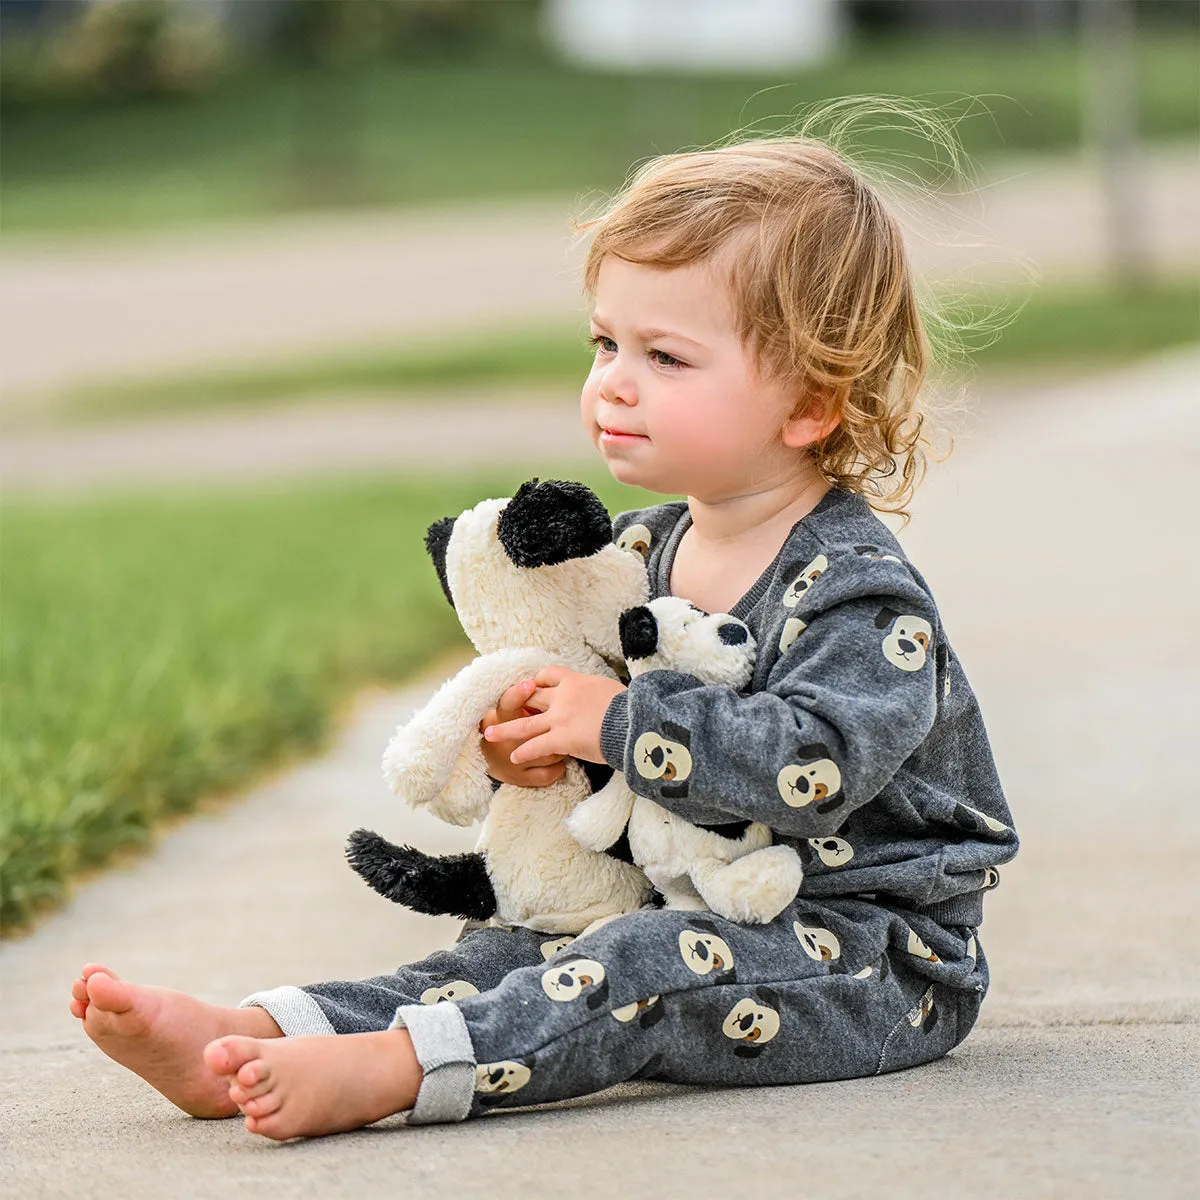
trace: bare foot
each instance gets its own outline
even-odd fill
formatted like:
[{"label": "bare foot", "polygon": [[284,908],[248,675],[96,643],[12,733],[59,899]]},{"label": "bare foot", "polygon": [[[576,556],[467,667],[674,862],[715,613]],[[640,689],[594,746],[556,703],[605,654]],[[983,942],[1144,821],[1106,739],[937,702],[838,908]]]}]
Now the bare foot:
[{"label": "bare foot", "polygon": [[103,1052],[144,1079],[185,1112],[198,1117],[227,1117],[237,1114],[237,1104],[229,1098],[227,1082],[208,1070],[203,1061],[203,1047],[216,1037],[235,1032],[268,1038],[282,1035],[272,1018],[261,1008],[233,1009],[213,1006],[180,992],[123,982],[100,964],[87,964],[72,986],[71,1013],[82,1020],[85,1032]]},{"label": "bare foot", "polygon": [[211,1073],[227,1077],[229,1098],[245,1114],[247,1130],[275,1139],[322,1135],[356,1129],[412,1107],[423,1076],[406,1029],[366,1033],[264,1040],[237,1036],[222,1037],[205,1048],[204,1060]]}]

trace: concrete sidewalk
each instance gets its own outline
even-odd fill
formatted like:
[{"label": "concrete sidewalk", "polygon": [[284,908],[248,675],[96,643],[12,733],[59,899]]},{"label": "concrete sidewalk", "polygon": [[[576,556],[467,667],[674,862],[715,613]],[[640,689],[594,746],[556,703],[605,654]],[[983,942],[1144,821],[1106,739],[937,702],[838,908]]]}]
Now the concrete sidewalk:
[{"label": "concrete sidewalk", "polygon": [[352,1135],[282,1146],[249,1137],[237,1122],[193,1122],[90,1045],[65,1008],[70,981],[84,960],[100,959],[128,978],[179,987],[222,1003],[271,984],[372,974],[449,942],[458,923],[406,914],[376,899],[341,862],[345,832],[362,823],[438,852],[464,848],[472,836],[398,808],[378,776],[379,755],[392,727],[429,693],[433,679],[396,693],[366,695],[329,756],[271,779],[237,802],[212,807],[163,836],[152,854],[80,888],[71,904],[27,939],[0,947],[0,1122],[7,1192],[15,1196],[207,1196],[254,1188],[273,1196],[557,1197],[567,1188],[590,1196],[931,1197],[1193,1197],[1200,1172],[1200,966],[1195,929],[1200,903],[1200,769],[1192,756],[1200,691],[1195,635],[1200,576],[1192,507],[1200,457],[1200,357],[1191,352],[1098,380],[1014,398],[981,410],[949,463],[935,467],[904,539],[938,595],[945,622],[982,702],[1024,848],[990,899],[982,935],[994,981],[978,1030],[946,1060],[908,1073],[833,1085],[720,1092],[641,1085],[537,1112],[498,1114],[458,1127],[375,1128]]}]

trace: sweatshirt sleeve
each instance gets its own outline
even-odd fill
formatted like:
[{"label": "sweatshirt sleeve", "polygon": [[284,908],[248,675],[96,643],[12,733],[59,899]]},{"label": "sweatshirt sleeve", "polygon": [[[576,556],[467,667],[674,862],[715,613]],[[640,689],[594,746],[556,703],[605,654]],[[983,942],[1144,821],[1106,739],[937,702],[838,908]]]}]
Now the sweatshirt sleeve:
[{"label": "sweatshirt sleeve", "polygon": [[935,644],[940,628],[932,600],[901,561],[870,559],[847,553],[833,560],[798,598],[794,587],[784,592],[764,619],[759,654],[775,656],[762,690],[748,694],[706,684],[691,674],[659,669],[637,676],[609,706],[602,726],[601,747],[608,764],[623,772],[631,789],[696,824],[724,824],[736,819],[758,821],[787,836],[818,837],[835,833],[852,811],[875,797],[927,735],[936,715]]}]

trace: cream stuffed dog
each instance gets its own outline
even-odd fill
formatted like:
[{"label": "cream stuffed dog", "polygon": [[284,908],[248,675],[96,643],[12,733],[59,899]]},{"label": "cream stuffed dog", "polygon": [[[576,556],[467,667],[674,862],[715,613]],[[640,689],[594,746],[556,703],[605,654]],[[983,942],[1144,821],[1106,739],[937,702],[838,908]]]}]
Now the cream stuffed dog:
[{"label": "cream stuffed dog", "polygon": [[[772,833],[766,825],[742,820],[719,825],[696,825],[631,791],[623,774],[615,774],[604,788],[578,806],[567,820],[568,829],[583,845],[596,850],[612,846],[626,829],[633,861],[643,869],[670,908],[708,909],[728,919],[749,923],[771,922],[796,896],[804,874],[799,855],[788,845],[772,845]],[[756,655],[756,644],[744,623],[724,614],[705,614],[683,599],[667,596],[624,612],[620,620],[621,646],[632,677],[657,668],[691,673],[703,683],[742,689],[751,679]],[[683,797],[692,765],[687,746],[671,739],[668,725],[662,737],[650,730],[640,736],[635,751],[639,770],[649,778],[670,778],[672,792]]]},{"label": "cream stuffed dog", "polygon": [[384,776],[393,793],[456,826],[483,821],[475,853],[436,859],[410,847],[397,847],[366,829],[350,835],[349,862],[375,890],[420,912],[445,913],[554,933],[577,934],[595,920],[637,910],[650,897],[650,884],[619,847],[599,852],[584,847],[567,831],[565,821],[574,808],[612,775],[608,767],[569,760],[562,780],[535,790],[494,782],[487,774],[477,726],[505,689],[547,666],[558,663],[580,672],[622,678],[618,615],[645,600],[648,588],[643,558],[612,543],[611,521],[600,499],[580,483],[531,480],[511,498],[488,500],[431,526],[425,540],[444,588],[479,656],[443,686],[392,738],[383,757]]}]

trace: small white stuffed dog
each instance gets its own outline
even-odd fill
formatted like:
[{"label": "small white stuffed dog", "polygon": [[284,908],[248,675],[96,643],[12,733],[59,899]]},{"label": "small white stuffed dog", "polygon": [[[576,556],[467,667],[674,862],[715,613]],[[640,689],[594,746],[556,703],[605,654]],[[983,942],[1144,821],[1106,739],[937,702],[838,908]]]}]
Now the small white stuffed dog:
[{"label": "small white stuffed dog", "polygon": [[585,673],[622,677],[618,615],[646,598],[648,585],[643,557],[613,544],[610,518],[599,498],[581,483],[533,480],[523,484],[512,499],[492,499],[431,526],[425,539],[445,592],[480,655],[449,681],[390,740],[383,757],[384,777],[394,793],[454,825],[483,821],[475,853],[437,858],[410,847],[396,846],[369,830],[352,833],[347,852],[352,867],[378,892],[419,912],[444,913],[554,933],[577,934],[596,920],[638,910],[650,896],[650,883],[619,848],[595,851],[582,846],[565,828],[567,815],[612,775],[608,767],[568,759],[563,779],[535,790],[494,782],[487,773],[477,727],[505,689],[552,663]]},{"label": "small white stuffed dog", "polygon": [[[619,772],[601,790],[577,806],[567,820],[568,830],[585,846],[596,851],[614,845],[626,829],[632,857],[663,896],[669,909],[708,909],[728,919],[748,923],[765,923],[774,919],[796,896],[803,878],[801,859],[791,847],[773,844],[768,826],[743,820],[717,826],[696,825],[633,792]],[[623,612],[620,621],[621,646],[631,677],[657,668],[691,673],[705,684],[742,689],[751,679],[757,647],[745,624],[725,614],[706,614],[683,599],[667,596]],[[673,786],[683,786],[692,767],[685,747],[677,746],[671,764]],[[656,770],[652,747],[647,747],[651,768]]]}]

